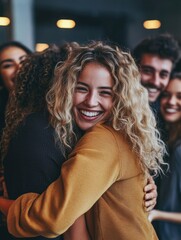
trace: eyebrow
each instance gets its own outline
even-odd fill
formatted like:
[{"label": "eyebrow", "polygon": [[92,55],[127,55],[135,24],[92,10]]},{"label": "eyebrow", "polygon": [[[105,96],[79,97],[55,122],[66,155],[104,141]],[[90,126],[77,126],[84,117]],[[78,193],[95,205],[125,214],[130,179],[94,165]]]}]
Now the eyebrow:
[{"label": "eyebrow", "polygon": [[11,59],[5,59],[6,60],[2,60],[0,63],[1,66],[4,62],[13,62],[13,60]]},{"label": "eyebrow", "polygon": [[[139,67],[144,68],[148,68],[152,70],[155,70],[155,68],[149,65],[142,65]],[[169,73],[171,73],[169,71],[165,69],[161,69],[161,72],[164,72],[162,71]]]},{"label": "eyebrow", "polygon": [[22,55],[19,59],[21,60],[26,58],[27,57],[26,53],[25,55]]},{"label": "eyebrow", "polygon": [[[0,65],[1,65],[5,62],[14,62],[14,60],[10,58],[8,59],[7,59],[0,61]],[[21,55],[23,56],[19,57],[19,60],[25,59],[26,57],[26,55]]]},{"label": "eyebrow", "polygon": [[[112,87],[105,86],[101,86],[97,88],[100,89],[107,89],[112,90]],[[79,84],[83,85],[87,87],[89,87],[89,85],[85,83],[79,81],[79,82],[76,83]]]}]

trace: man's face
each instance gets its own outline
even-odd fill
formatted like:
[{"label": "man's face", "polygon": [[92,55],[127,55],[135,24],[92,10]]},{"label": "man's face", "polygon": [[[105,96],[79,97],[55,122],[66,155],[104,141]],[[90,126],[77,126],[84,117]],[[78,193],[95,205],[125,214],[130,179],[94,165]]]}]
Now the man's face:
[{"label": "man's face", "polygon": [[162,91],[164,90],[167,85],[169,81],[170,74],[172,69],[172,61],[168,59],[164,59],[159,57],[158,55],[150,54],[143,54],[140,62],[141,82],[144,87],[148,90],[149,100],[151,102],[155,102],[159,96]]}]

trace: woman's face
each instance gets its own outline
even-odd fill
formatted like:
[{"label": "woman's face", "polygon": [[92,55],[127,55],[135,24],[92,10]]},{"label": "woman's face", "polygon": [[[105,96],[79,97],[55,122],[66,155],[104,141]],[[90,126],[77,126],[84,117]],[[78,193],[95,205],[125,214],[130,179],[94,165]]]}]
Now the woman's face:
[{"label": "woman's face", "polygon": [[73,111],[75,120],[78,126],[83,130],[87,130],[93,126],[98,122],[106,120],[110,115],[112,109],[113,103],[113,89],[112,91],[113,84],[113,80],[108,70],[103,66],[97,63],[93,62],[87,64],[84,68],[79,77],[75,91],[73,101]]},{"label": "woman's face", "polygon": [[8,91],[11,91],[13,89],[14,85],[15,78],[17,71],[19,68],[22,62],[27,54],[23,49],[13,46],[12,46],[5,48],[0,54],[0,75],[3,81],[4,85]]},{"label": "woman's face", "polygon": [[176,122],[181,120],[181,80],[176,78],[172,80],[171,80],[163,93],[163,95],[161,99],[161,111],[162,115],[165,120],[166,121],[171,123]]}]

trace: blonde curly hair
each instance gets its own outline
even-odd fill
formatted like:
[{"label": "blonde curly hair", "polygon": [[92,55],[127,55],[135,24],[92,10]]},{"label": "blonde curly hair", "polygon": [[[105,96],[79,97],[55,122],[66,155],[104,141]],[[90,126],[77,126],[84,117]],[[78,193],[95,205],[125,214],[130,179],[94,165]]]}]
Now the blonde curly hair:
[{"label": "blonde curly hair", "polygon": [[147,171],[148,170],[156,174],[161,170],[161,165],[163,161],[162,157],[165,152],[165,148],[163,143],[160,139],[159,133],[156,128],[156,122],[153,114],[149,107],[147,91],[142,86],[140,83],[140,75],[137,67],[130,53],[122,51],[119,47],[108,44],[99,41],[80,46],[73,50],[63,65],[59,66],[55,69],[55,75],[54,82],[46,97],[47,101],[47,105],[50,115],[50,120],[57,134],[59,140],[66,147],[72,148],[75,139],[75,135],[73,129],[74,118],[72,110],[73,104],[73,97],[78,78],[85,65],[91,62],[96,62],[106,67],[110,73],[114,81],[113,90],[113,104],[112,113],[108,123],[110,125],[117,131],[124,132],[132,144],[132,148],[140,158],[140,162],[143,169]]}]

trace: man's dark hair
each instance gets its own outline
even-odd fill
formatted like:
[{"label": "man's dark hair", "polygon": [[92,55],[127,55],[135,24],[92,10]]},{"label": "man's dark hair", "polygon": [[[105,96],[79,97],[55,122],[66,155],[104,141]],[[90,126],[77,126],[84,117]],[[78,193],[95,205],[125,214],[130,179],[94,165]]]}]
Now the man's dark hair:
[{"label": "man's dark hair", "polygon": [[132,53],[137,64],[138,66],[140,62],[143,54],[153,54],[159,56],[160,58],[172,60],[173,66],[177,61],[180,55],[180,50],[179,43],[175,40],[173,36],[169,34],[161,34],[159,35],[151,38],[147,38],[141,41],[134,49]]}]

